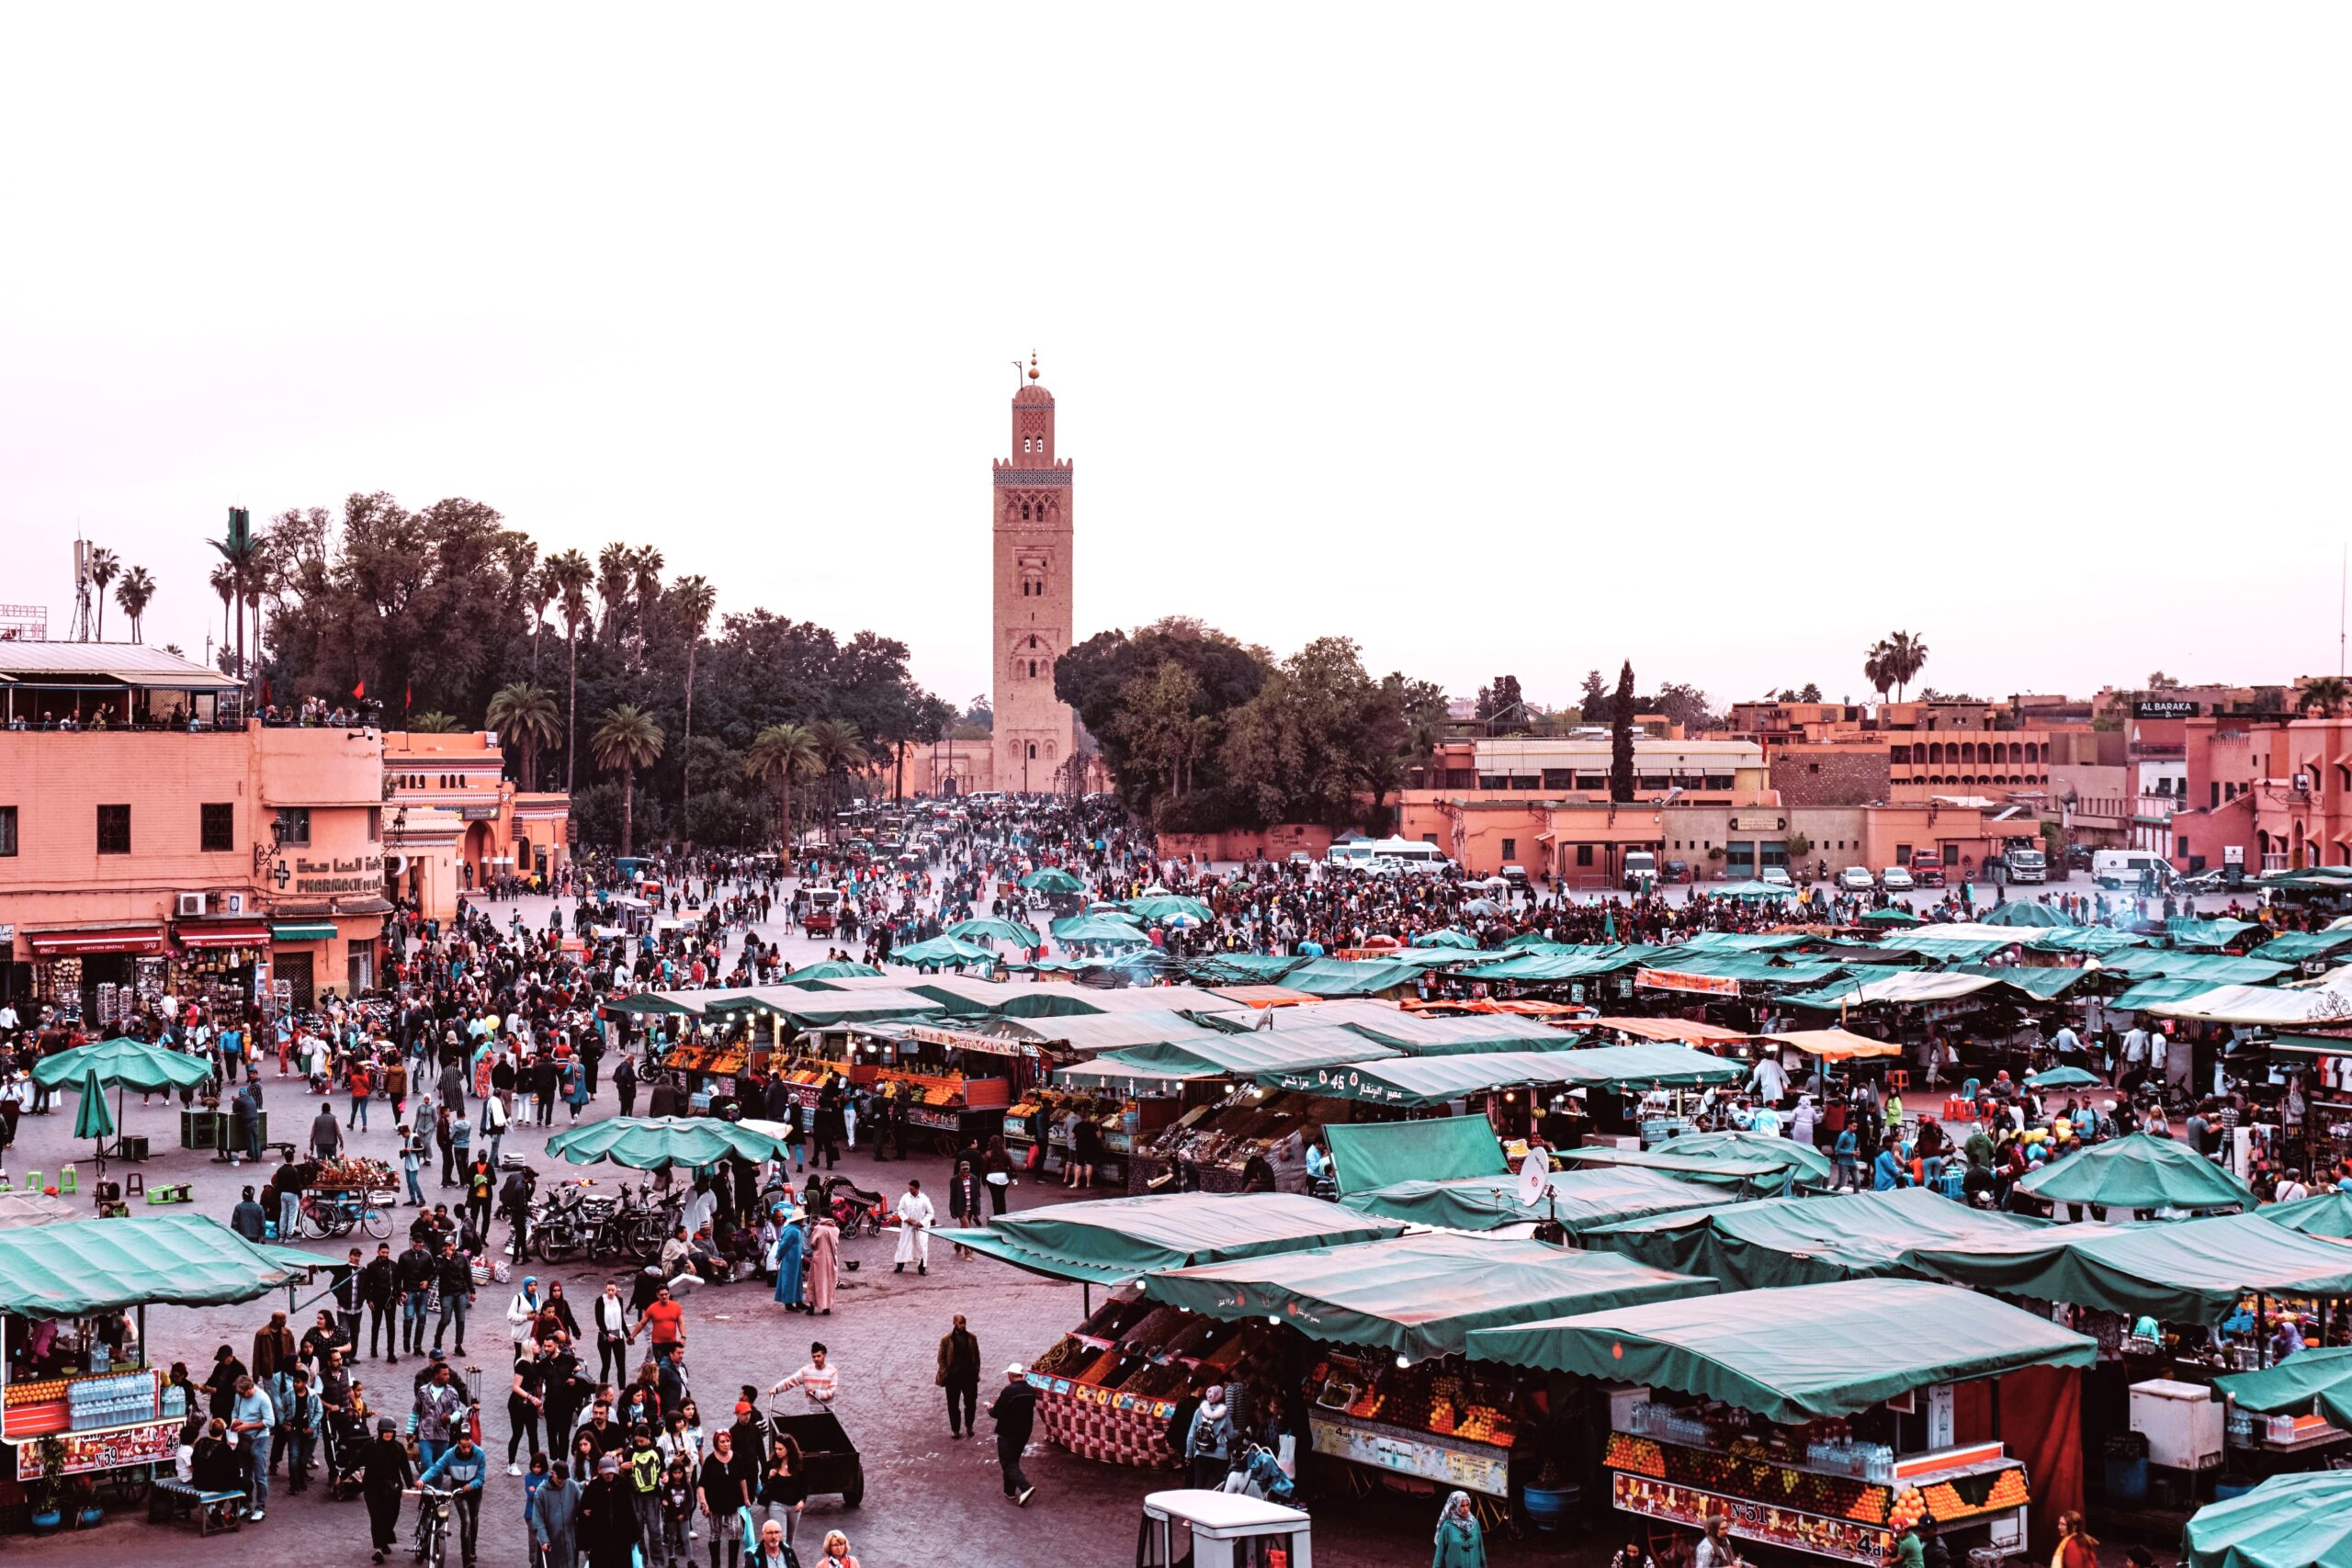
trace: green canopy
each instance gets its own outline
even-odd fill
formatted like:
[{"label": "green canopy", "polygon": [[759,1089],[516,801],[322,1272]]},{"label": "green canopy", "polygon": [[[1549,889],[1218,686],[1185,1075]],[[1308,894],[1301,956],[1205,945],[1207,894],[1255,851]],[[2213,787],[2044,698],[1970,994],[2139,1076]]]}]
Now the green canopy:
[{"label": "green canopy", "polygon": [[1337,1186],[1341,1194],[1373,1190],[1409,1179],[1488,1179],[1507,1176],[1510,1169],[1491,1123],[1483,1116],[1443,1117],[1395,1122],[1330,1123],[1325,1127]]},{"label": "green canopy", "polygon": [[2188,1568],[2352,1568],[2352,1472],[2313,1472],[2276,1475],[2244,1495],[2203,1507],[2190,1518],[2184,1532],[2182,1550]]},{"label": "green canopy", "polygon": [[1897,907],[1891,906],[1867,912],[1859,918],[1859,924],[1883,927],[1915,927],[1928,923],[1921,918]]},{"label": "green canopy", "polygon": [[1773,883],[1758,880],[1746,880],[1703,889],[1708,896],[1743,900],[1758,900],[1793,897],[1797,890],[1792,885]]},{"label": "green canopy", "polygon": [[1447,948],[1476,951],[1481,946],[1476,940],[1457,930],[1448,928],[1417,935],[1412,939],[1411,945],[1419,948]]},{"label": "green canopy", "polygon": [[1436,1016],[1396,1010],[1375,1021],[1354,1020],[1346,1026],[1362,1036],[1415,1055],[1444,1055],[1468,1051],[1571,1049],[1578,1044],[1577,1036],[1532,1017],[1506,1013]]},{"label": "green canopy", "polygon": [[1927,1190],[1914,1189],[1890,1192],[1863,1192],[1816,1198],[1775,1198],[1691,1213],[1631,1221],[1590,1232],[1586,1244],[1609,1248],[1656,1267],[1704,1275],[1733,1290],[1807,1285],[1872,1277],[1925,1277],[1928,1271],[1913,1263],[1913,1255],[1921,1246],[1959,1246],[2051,1228],[2038,1222],[1973,1210]]},{"label": "green canopy", "polygon": [[1068,944],[1091,943],[1121,944],[1142,944],[1148,940],[1137,926],[1126,919],[1108,914],[1088,914],[1051,922],[1051,933],[1056,941]]},{"label": "green canopy", "polygon": [[1984,1290],[2184,1324],[2217,1324],[2235,1311],[2243,1295],[2352,1295],[2352,1247],[2284,1229],[2251,1213],[2161,1224],[2111,1225],[2067,1224],[2003,1239],[1981,1235],[1962,1247],[1919,1247],[1912,1260],[1926,1271]]},{"label": "green canopy", "polygon": [[1019,886],[1028,890],[1044,892],[1052,895],[1075,895],[1083,892],[1083,884],[1069,873],[1057,867],[1045,867],[1019,878]]},{"label": "green canopy", "polygon": [[1359,962],[1325,958],[1311,960],[1283,976],[1283,985],[1322,999],[1369,997],[1411,985],[1422,969],[1419,964],[1400,962]]},{"label": "green canopy", "polygon": [[1083,1064],[1062,1069],[1057,1077],[1069,1084],[1110,1083],[1156,1078],[1175,1080],[1250,1076],[1270,1069],[1296,1070],[1365,1059],[1367,1042],[1352,1032],[1331,1027],[1282,1031],[1254,1031],[1229,1034],[1215,1032],[1174,1041],[1150,1043],[1110,1051]]},{"label": "green canopy", "polygon": [[2192,978],[2156,978],[2142,981],[2128,987],[2114,998],[2109,1006],[2116,1010],[2136,1010],[2197,997],[2218,988],[2214,983]]},{"label": "green canopy", "polygon": [[[606,1000],[601,1004],[605,1012],[634,1015],[674,1015],[701,1016],[698,1008],[657,992],[649,991]],[[714,995],[713,1004],[727,999]]]},{"label": "green canopy", "polygon": [[970,942],[997,942],[1008,943],[1025,949],[1033,949],[1043,945],[1038,932],[1024,924],[999,918],[980,918],[961,921],[946,929],[945,935]]},{"label": "green canopy", "polygon": [[101,1087],[137,1088],[146,1094],[200,1084],[212,1076],[212,1067],[201,1059],[166,1047],[135,1040],[119,1038],[58,1053],[42,1060],[32,1069],[35,1082],[55,1089],[85,1089],[94,1075]]},{"label": "green canopy", "polygon": [[1736,1162],[1765,1160],[1790,1167],[1799,1180],[1815,1181],[1826,1186],[1835,1179],[1834,1161],[1812,1144],[1779,1136],[1734,1130],[1715,1133],[1685,1133],[1653,1145],[1654,1152],[1677,1158]]},{"label": "green canopy", "polygon": [[2061,1066],[2028,1075],[2024,1080],[2027,1087],[2041,1090],[2062,1089],[2102,1086],[2105,1081],[2083,1068],[2070,1066]]},{"label": "green canopy", "polygon": [[2233,1174],[2175,1140],[2133,1133],[2056,1158],[2018,1182],[2019,1191],[2050,1201],[2138,1210],[2177,1209],[2188,1210],[2251,1209],[2256,1201],[2252,1190]]},{"label": "green canopy", "polygon": [[2113,953],[2102,959],[2106,971],[2138,979],[2162,978],[2201,981],[2209,985],[2263,985],[2290,972],[2290,965],[2256,958],[2166,949],[2144,948]]},{"label": "green canopy", "polygon": [[1731,1193],[1641,1168],[1555,1169],[1546,1176],[1547,1196],[1525,1206],[1519,1201],[1517,1179],[1507,1174],[1434,1180],[1413,1179],[1342,1196],[1341,1203],[1356,1211],[1451,1230],[1483,1231],[1518,1224],[1556,1221],[1571,1235],[1581,1235],[1595,1227],[1657,1214],[1708,1207],[1735,1201]]},{"label": "green canopy", "polygon": [[1188,976],[1195,984],[1223,986],[1273,983],[1307,960],[1295,955],[1229,953],[1208,954],[1191,960],[1186,966]]},{"label": "green canopy", "polygon": [[603,1160],[635,1169],[659,1169],[673,1166],[704,1167],[733,1155],[754,1162],[782,1156],[783,1140],[713,1117],[662,1118],[615,1117],[570,1128],[546,1141],[546,1153],[577,1165]]},{"label": "green canopy", "polygon": [[1795,1157],[1796,1145],[1791,1140],[1775,1140],[1788,1145],[1788,1158],[1776,1158],[1763,1152],[1706,1156],[1674,1155],[1662,1150],[1623,1149],[1597,1145],[1555,1151],[1556,1157],[1579,1164],[1648,1169],[1668,1173],[1692,1183],[1736,1191],[1747,1196],[1786,1192],[1803,1162]]},{"label": "green canopy", "polygon": [[2186,917],[2173,917],[2165,921],[2166,941],[2175,948],[2221,949],[2248,933],[2263,929],[2255,922],[2234,919],[2207,919]]},{"label": "green canopy", "polygon": [[1817,940],[1804,932],[1743,932],[1709,931],[1693,934],[1674,947],[1672,953],[1756,953],[1782,951]]},{"label": "green canopy", "polygon": [[[2259,1414],[2321,1414],[2333,1422],[2344,1424],[2336,1411],[2352,1411],[2352,1348],[2316,1348],[2304,1349],[2265,1370],[2215,1378],[2213,1385],[2245,1409]],[[2330,1408],[2319,1408],[2324,1400]]]},{"label": "green canopy", "polygon": [[1173,894],[1147,895],[1126,902],[1125,908],[1147,921],[1164,921],[1176,919],[1204,924],[1213,919],[1213,912],[1206,904],[1197,898]]},{"label": "green canopy", "polygon": [[89,1138],[101,1143],[117,1132],[116,1118],[104,1102],[104,1089],[97,1069],[94,1066],[83,1081],[81,1100],[74,1135],[77,1138]]},{"label": "green canopy", "polygon": [[35,1318],[62,1318],[141,1304],[213,1305],[246,1302],[305,1276],[324,1261],[291,1248],[254,1245],[205,1215],[177,1214],[67,1221],[0,1231],[0,1309]]},{"label": "green canopy", "polygon": [[2256,947],[2251,955],[2270,961],[2297,964],[2335,958],[2352,949],[2352,930],[2312,932],[2289,931],[2274,937]]},{"label": "green canopy", "polygon": [[2352,1193],[2327,1192],[2284,1203],[2271,1203],[2256,1211],[2260,1218],[2303,1234],[2340,1240],[2352,1239]]},{"label": "green canopy", "polygon": [[991,963],[998,957],[994,950],[977,942],[944,934],[937,937],[892,950],[889,958],[892,963],[911,965],[944,965],[961,963]]},{"label": "green canopy", "polygon": [[2032,951],[2046,953],[2077,952],[2101,955],[2122,949],[2145,946],[2149,939],[2136,933],[2104,926],[2056,927],[2030,939],[2024,944]]},{"label": "green canopy", "polygon": [[1530,983],[1558,982],[1615,973],[1644,961],[1633,949],[1614,947],[1586,949],[1540,949],[1522,952],[1510,957],[1457,971],[1464,977],[1484,980],[1508,980]]},{"label": "green canopy", "polygon": [[1843,976],[1848,972],[1845,964],[1811,962],[1777,963],[1770,955],[1736,953],[1700,953],[1684,955],[1676,951],[1652,960],[1648,966],[1666,972],[1738,981],[1743,984],[1771,984],[1794,987],[1815,987]]},{"label": "green canopy", "polygon": [[937,1014],[944,1010],[941,999],[899,987],[849,991],[786,985],[756,987],[716,998],[705,1010],[713,1015],[741,1012],[783,1016],[801,1029],[825,1028],[857,1020],[875,1021]]},{"label": "green canopy", "polygon": [[970,1248],[1048,1278],[1116,1284],[1149,1272],[1298,1249],[1394,1237],[1406,1228],[1399,1222],[1366,1217],[1317,1199],[1285,1193],[1227,1194],[1178,1192],[1129,1198],[1058,1203],[999,1217],[986,1229],[941,1230],[939,1241]]},{"label": "green canopy", "polygon": [[1416,1359],[1460,1352],[1472,1330],[1711,1293],[1713,1283],[1661,1272],[1607,1255],[1580,1253],[1541,1243],[1442,1235],[1424,1235],[1227,1261],[1145,1276],[1142,1288],[1148,1297],[1221,1320],[1274,1316],[1313,1339],[1377,1348]]},{"label": "green canopy", "polygon": [[1258,1081],[1267,1088],[1387,1105],[1435,1105],[1467,1095],[1523,1086],[1617,1089],[1653,1087],[1690,1087],[1733,1082],[1745,1076],[1742,1066],[1676,1044],[1644,1043],[1550,1052],[1499,1052],[1419,1057],[1259,1075]]},{"label": "green canopy", "polygon": [[879,977],[884,972],[873,965],[844,960],[829,960],[814,963],[788,972],[784,976],[784,984],[797,984],[847,978]]},{"label": "green canopy", "polygon": [[1975,923],[1992,926],[2030,928],[2072,928],[2079,923],[2054,907],[2027,900],[2003,901],[1982,914]]},{"label": "green canopy", "polygon": [[1997,983],[2042,1001],[2053,1000],[2084,981],[2093,977],[2095,973],[2077,966],[1988,965],[1967,964],[1954,966],[1953,972],[1993,979]]},{"label": "green canopy", "polygon": [[1998,1375],[2032,1366],[2089,1367],[2096,1361],[2097,1343],[2035,1314],[1973,1292],[1925,1281],[1877,1279],[1686,1299],[1470,1333],[1466,1354],[1475,1359],[1566,1372],[1620,1383],[1646,1384],[1733,1404],[1780,1424],[1848,1416],[1923,1386]]}]

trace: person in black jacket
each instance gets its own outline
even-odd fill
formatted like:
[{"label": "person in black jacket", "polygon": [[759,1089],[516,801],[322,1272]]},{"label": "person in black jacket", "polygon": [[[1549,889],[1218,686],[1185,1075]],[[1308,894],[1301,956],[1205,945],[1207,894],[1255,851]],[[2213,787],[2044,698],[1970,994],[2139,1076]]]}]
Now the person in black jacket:
[{"label": "person in black jacket", "polygon": [[[397,1289],[397,1268],[389,1243],[379,1243],[375,1258],[358,1269],[356,1290],[358,1300],[367,1307],[369,1319],[369,1356],[377,1356],[379,1339],[390,1353],[386,1359],[397,1365],[399,1324],[393,1309]],[[356,1355],[355,1332],[353,1351]]]},{"label": "person in black jacket", "polygon": [[435,1269],[440,1295],[440,1312],[435,1326],[433,1349],[441,1350],[442,1341],[453,1320],[455,1324],[455,1355],[463,1356],[467,1353],[463,1339],[468,1311],[472,1304],[475,1289],[469,1258],[452,1243],[445,1242]]},{"label": "person in black jacket", "polygon": [[414,1483],[415,1472],[393,1420],[379,1420],[374,1439],[363,1449],[359,1461],[363,1494],[368,1509],[372,1549],[371,1562],[381,1563],[394,1544],[403,1491]]},{"label": "person in black jacket", "polygon": [[597,1477],[584,1491],[578,1516],[578,1541],[592,1568],[630,1568],[639,1535],[633,1494],[615,1458],[608,1453],[599,1461]]},{"label": "person in black jacket", "polygon": [[1002,1475],[1003,1495],[1017,1505],[1025,1506],[1035,1490],[1022,1471],[1021,1458],[1033,1432],[1037,1392],[1027,1383],[1024,1368],[1017,1363],[1007,1368],[1007,1382],[992,1402],[989,1413],[995,1423],[998,1457]]},{"label": "person in black jacket", "polygon": [[[422,1237],[413,1234],[411,1247],[397,1258],[394,1280],[401,1299],[402,1316],[401,1349],[420,1357],[424,1353],[425,1308],[429,1289],[437,1272],[437,1260]],[[395,1365],[398,1358],[388,1358]]]}]

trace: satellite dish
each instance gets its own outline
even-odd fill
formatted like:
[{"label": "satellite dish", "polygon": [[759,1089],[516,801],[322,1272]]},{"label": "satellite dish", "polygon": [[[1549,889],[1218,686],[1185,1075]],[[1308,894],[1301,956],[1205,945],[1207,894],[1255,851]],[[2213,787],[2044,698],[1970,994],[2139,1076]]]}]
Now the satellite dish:
[{"label": "satellite dish", "polygon": [[1544,1151],[1541,1147],[1530,1149],[1520,1167],[1517,1192],[1518,1201],[1522,1207],[1532,1208],[1543,1200],[1546,1191],[1550,1163]]}]

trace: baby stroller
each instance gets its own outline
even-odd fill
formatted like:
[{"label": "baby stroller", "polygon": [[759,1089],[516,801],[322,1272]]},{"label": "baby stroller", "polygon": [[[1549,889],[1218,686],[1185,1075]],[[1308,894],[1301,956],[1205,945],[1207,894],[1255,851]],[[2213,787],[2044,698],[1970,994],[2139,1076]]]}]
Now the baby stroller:
[{"label": "baby stroller", "polygon": [[342,1408],[325,1411],[322,1444],[325,1492],[329,1501],[340,1501],[361,1489],[364,1450],[368,1438],[365,1421]]},{"label": "baby stroller", "polygon": [[1251,1442],[1245,1449],[1241,1465],[1230,1472],[1220,1490],[1288,1506],[1294,1504],[1295,1482],[1282,1468],[1275,1455],[1261,1445]]},{"label": "baby stroller", "polygon": [[821,1183],[811,1182],[812,1190],[822,1191],[821,1202],[831,1213],[844,1238],[857,1235],[862,1224],[865,1235],[878,1235],[884,1227],[889,1206],[881,1194],[858,1188],[847,1177],[827,1177]]}]

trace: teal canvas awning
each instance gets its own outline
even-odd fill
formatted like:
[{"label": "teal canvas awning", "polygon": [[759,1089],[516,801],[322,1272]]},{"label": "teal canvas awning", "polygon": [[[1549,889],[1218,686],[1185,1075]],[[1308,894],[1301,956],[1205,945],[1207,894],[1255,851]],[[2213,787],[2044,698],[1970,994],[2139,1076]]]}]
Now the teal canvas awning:
[{"label": "teal canvas awning", "polygon": [[1789,1287],[1877,1277],[1928,1277],[1913,1257],[1922,1246],[1971,1246],[1980,1239],[2037,1233],[2050,1228],[2036,1221],[1977,1211],[1922,1189],[1811,1198],[1771,1199],[1687,1214],[1629,1222],[1591,1232],[1586,1244],[1611,1248],[1655,1267],[1704,1275],[1733,1290]]},{"label": "teal canvas awning", "polygon": [[1114,1285],[1157,1270],[1309,1247],[1382,1239],[1403,1234],[1402,1223],[1361,1215],[1331,1203],[1301,1195],[1187,1192],[1057,1204],[1000,1217],[985,1229],[941,1230],[940,1242],[961,1246],[1049,1278]]},{"label": "teal canvas awning", "polygon": [[2256,923],[2234,919],[2206,919],[2185,917],[2173,917],[2165,921],[2166,941],[2177,949],[2220,949],[2249,933],[2261,929]]},{"label": "teal canvas awning", "polygon": [[1580,1235],[1593,1228],[1662,1213],[1685,1212],[1736,1201],[1732,1192],[1640,1168],[1592,1168],[1552,1171],[1546,1176],[1544,1195],[1530,1205],[1520,1202],[1518,1179],[1508,1174],[1437,1180],[1411,1179],[1343,1196],[1341,1203],[1357,1211],[1448,1230],[1487,1231],[1508,1225],[1556,1221],[1569,1235]]},{"label": "teal canvas awning", "polygon": [[183,1214],[72,1221],[0,1231],[0,1309],[33,1318],[62,1318],[144,1304],[220,1305],[254,1300],[274,1289],[305,1278],[324,1261],[290,1248],[254,1245],[207,1216]]},{"label": "teal canvas awning", "polygon": [[2096,1361],[2097,1342],[2032,1314],[1968,1291],[1918,1280],[1860,1280],[1846,1282],[1691,1298],[1469,1333],[1466,1352],[1474,1359],[1667,1389],[1727,1403],[1782,1424],[1850,1416],[1887,1399],[1936,1383],[1969,1381],[2035,1366],[2089,1367]]},{"label": "teal canvas awning", "polygon": [[1283,974],[1281,984],[1317,998],[1371,997],[1412,985],[1422,967],[1416,963],[1358,962],[1323,958],[1311,960]]},{"label": "teal canvas awning", "polygon": [[2307,1348],[2261,1371],[2214,1378],[2214,1388],[2232,1398],[2239,1407],[2258,1414],[2320,1414],[2336,1425],[2345,1425],[2352,1411],[2352,1348]]},{"label": "teal canvas awning", "polygon": [[2232,1314],[2245,1294],[2335,1296],[2352,1294],[2352,1247],[2292,1232],[2251,1213],[2160,1224],[2057,1225],[2007,1240],[1980,1235],[1962,1247],[1917,1249],[1913,1261],[1929,1272],[1978,1289],[2182,1324],[2217,1324]]},{"label": "teal canvas awning", "polygon": [[331,921],[273,923],[270,928],[272,941],[277,942],[300,942],[334,940],[339,934],[337,927]]},{"label": "teal canvas awning", "polygon": [[1360,1035],[1413,1055],[1437,1055],[1473,1051],[1568,1049],[1577,1044],[1577,1037],[1534,1018],[1507,1013],[1431,1016],[1397,1010],[1375,1021],[1353,1021],[1347,1026]]},{"label": "teal canvas awning", "polygon": [[1279,1032],[1257,1031],[1231,1033],[1206,1029],[1183,1040],[1131,1046],[1109,1052],[1080,1066],[1062,1069],[1057,1077],[1069,1084],[1112,1083],[1149,1078],[1191,1079],[1251,1076],[1264,1070],[1296,1070],[1363,1059],[1368,1042],[1351,1032],[1335,1027]]},{"label": "teal canvas awning", "polygon": [[2310,932],[2284,932],[2255,947],[2250,955],[2268,961],[2295,964],[2337,958],[2352,952],[2352,930]]},{"label": "teal canvas awning", "polygon": [[2048,1201],[2144,1211],[2162,1210],[2253,1209],[2256,1201],[2252,1190],[2233,1174],[2173,1139],[2135,1133],[2056,1157],[2017,1183],[2019,1190]]},{"label": "teal canvas awning", "polygon": [[2319,1472],[2275,1475],[2244,1495],[2207,1506],[2190,1518],[2184,1532],[2182,1551],[2188,1568],[2352,1568],[2352,1472]]},{"label": "teal canvas awning", "polygon": [[1269,1088],[1384,1105],[1433,1106],[1466,1095],[1525,1086],[1611,1090],[1652,1087],[1690,1087],[1734,1082],[1745,1076],[1744,1066],[1677,1045],[1648,1043],[1550,1052],[1505,1052],[1418,1057],[1260,1075],[1258,1082]]},{"label": "teal canvas awning", "polygon": [[1472,1330],[1568,1314],[1709,1294],[1713,1284],[1653,1269],[1609,1255],[1575,1252],[1543,1243],[1439,1235],[1426,1235],[1224,1262],[1145,1276],[1142,1288],[1148,1297],[1225,1321],[1261,1316],[1276,1318],[1317,1341],[1372,1348],[1413,1359],[1459,1353]]},{"label": "teal canvas awning", "polygon": [[1508,1176],[1509,1168],[1492,1124],[1483,1116],[1463,1116],[1392,1122],[1331,1123],[1325,1127],[1337,1186],[1342,1194],[1374,1190],[1409,1179],[1447,1180],[1459,1178],[1489,1179]]},{"label": "teal canvas awning", "polygon": [[2265,1205],[2256,1211],[2258,1217],[2300,1233],[2338,1240],[2352,1239],[2352,1193],[2330,1192],[2288,1202]]}]

